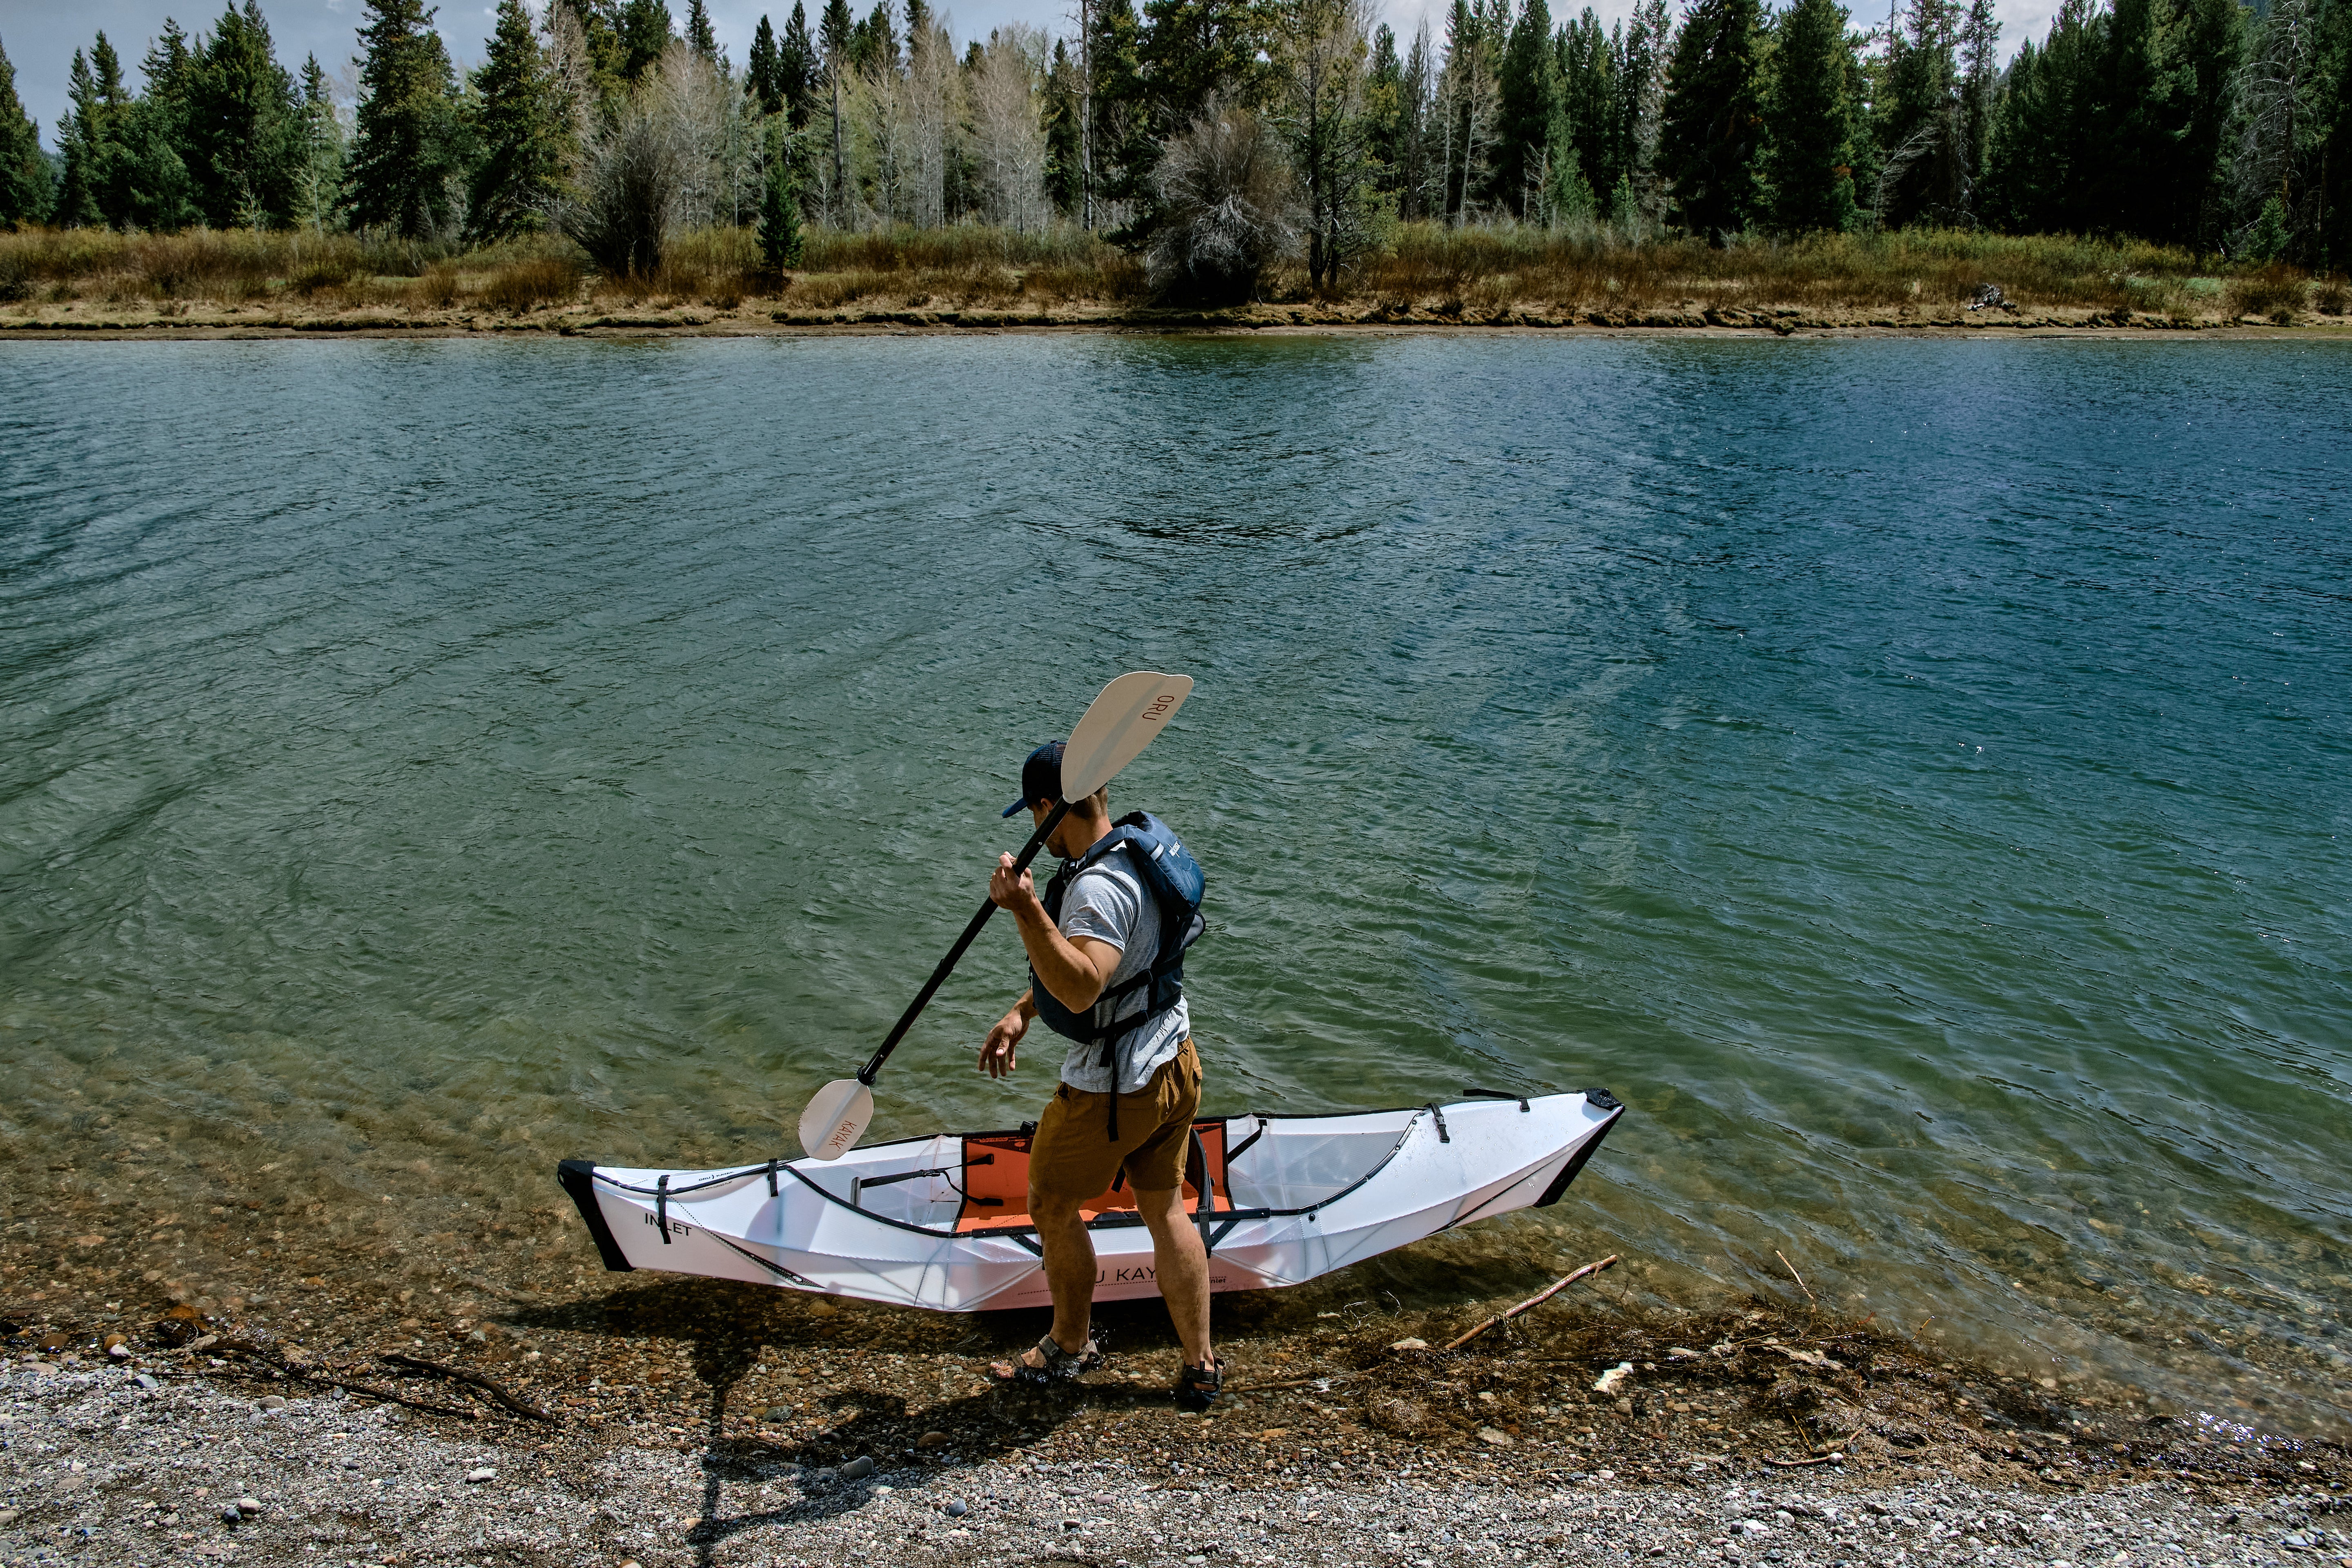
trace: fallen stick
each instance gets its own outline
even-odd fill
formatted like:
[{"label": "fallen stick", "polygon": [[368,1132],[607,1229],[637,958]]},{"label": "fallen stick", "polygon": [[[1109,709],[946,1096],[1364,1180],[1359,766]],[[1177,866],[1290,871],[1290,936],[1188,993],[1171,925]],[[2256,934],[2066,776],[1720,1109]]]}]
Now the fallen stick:
[{"label": "fallen stick", "polygon": [[1285,1381],[1240,1385],[1223,1391],[1232,1394],[1270,1391],[1296,1388],[1319,1383],[1335,1384],[1350,1380],[1362,1374],[1351,1373],[1328,1373]]},{"label": "fallen stick", "polygon": [[554,1415],[520,1400],[488,1377],[467,1370],[396,1352],[389,1352],[379,1357],[383,1361],[442,1375],[483,1389],[509,1409],[529,1418],[553,1423],[558,1419]]},{"label": "fallen stick", "polygon": [[[371,1384],[339,1378],[282,1363],[250,1342],[230,1338],[216,1338],[205,1349],[223,1351],[257,1360],[284,1376],[429,1413],[470,1419],[477,1414],[472,1410],[447,1406],[408,1398],[394,1391]],[[192,1373],[179,1375],[194,1377],[202,1374]]]},{"label": "fallen stick", "polygon": [[1779,1468],[1802,1468],[1836,1462],[1842,1458],[1843,1455],[1832,1454],[1800,1459],[1784,1459],[1769,1456],[1761,1456],[1765,1463]]},{"label": "fallen stick", "polygon": [[1495,1326],[1524,1312],[1549,1299],[1570,1284],[1610,1268],[1619,1261],[1617,1254],[1610,1256],[1578,1268],[1537,1295],[1479,1324],[1442,1347],[1443,1352],[1452,1352]]},{"label": "fallen stick", "polygon": [[1819,1303],[1794,1267],[1786,1257],[1785,1253],[1776,1249],[1776,1255],[1805,1293],[1810,1304],[1817,1309]]}]

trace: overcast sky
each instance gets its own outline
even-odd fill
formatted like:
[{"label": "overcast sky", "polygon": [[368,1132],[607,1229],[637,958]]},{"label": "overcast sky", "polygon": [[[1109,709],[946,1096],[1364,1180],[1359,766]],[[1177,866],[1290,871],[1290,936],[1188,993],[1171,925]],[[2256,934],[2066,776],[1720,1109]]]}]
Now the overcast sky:
[{"label": "overcast sky", "polygon": [[[166,16],[176,16],[188,31],[208,30],[221,5],[215,0],[0,0],[0,44],[15,68],[17,91],[39,126],[44,145],[55,147],[55,124],[64,110],[71,54],[104,30],[121,56],[136,87],[138,64]],[[349,84],[362,4],[355,0],[262,0],[280,60],[293,70],[313,51],[330,73]],[[1059,33],[1074,32],[1075,0],[934,0],[935,9],[946,15],[959,45],[1008,21],[1028,22]],[[461,68],[479,64],[496,5],[478,0],[443,0],[436,23]],[[740,67],[761,11],[787,16],[792,0],[709,0],[720,44]],[[2041,38],[2055,8],[2053,0],[1998,0],[2004,57],[2026,36]],[[1435,25],[1444,0],[1376,0],[1384,18],[1406,37],[1427,12]],[[1591,0],[1605,22],[1621,19],[1631,8],[1632,0]],[[1877,0],[1844,0],[1856,7],[1858,23],[1882,22]],[[1585,0],[1549,0],[1556,21],[1581,8]],[[686,0],[672,0],[672,14],[683,19]],[[852,5],[862,16],[873,2]],[[822,2],[809,5],[812,23]]]}]

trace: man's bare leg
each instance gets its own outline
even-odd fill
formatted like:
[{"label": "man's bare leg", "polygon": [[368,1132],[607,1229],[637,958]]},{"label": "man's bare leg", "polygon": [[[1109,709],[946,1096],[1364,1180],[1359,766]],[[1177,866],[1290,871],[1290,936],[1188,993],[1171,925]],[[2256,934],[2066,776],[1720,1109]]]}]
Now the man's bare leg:
[{"label": "man's bare leg", "polygon": [[[1053,1337],[1065,1352],[1082,1352],[1089,1339],[1092,1299],[1097,1274],[1097,1257],[1076,1203],[1047,1198],[1033,1190],[1030,1195],[1030,1215],[1037,1226],[1044,1265],[1054,1305]],[[1024,1364],[1037,1366],[1043,1361],[1034,1347],[1023,1356]]]},{"label": "man's bare leg", "polygon": [[1137,1206],[1154,1242],[1156,1278],[1181,1342],[1184,1364],[1205,1367],[1211,1363],[1208,1258],[1199,1232],[1182,1207],[1181,1189],[1149,1192],[1136,1191]]}]

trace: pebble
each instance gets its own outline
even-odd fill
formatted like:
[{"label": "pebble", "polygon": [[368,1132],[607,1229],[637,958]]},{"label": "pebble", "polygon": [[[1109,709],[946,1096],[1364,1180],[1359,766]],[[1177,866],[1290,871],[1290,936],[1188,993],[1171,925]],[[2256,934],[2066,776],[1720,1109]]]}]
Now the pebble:
[{"label": "pebble", "polygon": [[220,1516],[224,1523],[234,1525],[241,1521],[243,1515],[234,1503],[222,1506],[220,1512]]},{"label": "pebble", "polygon": [[[1430,1348],[1427,1342],[1417,1337],[1409,1337],[1393,1342],[1390,1347],[1392,1351],[1403,1352],[1410,1351],[1424,1351]],[[1188,1559],[1188,1561],[1199,1561],[1202,1559]]]},{"label": "pebble", "polygon": [[259,1407],[266,1411],[277,1411],[286,1409],[288,1402],[283,1396],[273,1394],[262,1396],[258,1402]]},{"label": "pebble", "polygon": [[1493,1447],[1507,1447],[1514,1446],[1515,1440],[1507,1433],[1492,1426],[1483,1426],[1478,1429],[1477,1435],[1480,1440]]},{"label": "pebble", "polygon": [[1603,1372],[1592,1385],[1594,1391],[1605,1395],[1614,1396],[1625,1381],[1632,1375],[1634,1369],[1631,1362],[1622,1362],[1617,1365]]},{"label": "pebble", "polygon": [[861,1456],[853,1459],[840,1468],[842,1476],[850,1479],[861,1479],[872,1475],[877,1468],[876,1461],[869,1456]]},{"label": "pebble", "polygon": [[464,1479],[467,1484],[476,1484],[487,1482],[496,1479],[497,1471],[490,1467],[486,1466],[468,1470]]},{"label": "pebble", "polygon": [[263,1504],[257,1500],[249,1496],[237,1498],[233,1505],[236,1510],[242,1514],[249,1516],[259,1514],[263,1510]]},{"label": "pebble", "polygon": [[161,1386],[159,1380],[149,1373],[142,1372],[135,1374],[133,1381],[143,1390],[153,1392]]},{"label": "pebble", "polygon": [[795,1407],[788,1405],[779,1405],[766,1407],[760,1414],[760,1419],[763,1422],[774,1423],[788,1420],[795,1414]]},{"label": "pebble", "polygon": [[945,1506],[944,1511],[949,1518],[961,1518],[969,1512],[968,1505],[962,1499],[950,1500]]}]

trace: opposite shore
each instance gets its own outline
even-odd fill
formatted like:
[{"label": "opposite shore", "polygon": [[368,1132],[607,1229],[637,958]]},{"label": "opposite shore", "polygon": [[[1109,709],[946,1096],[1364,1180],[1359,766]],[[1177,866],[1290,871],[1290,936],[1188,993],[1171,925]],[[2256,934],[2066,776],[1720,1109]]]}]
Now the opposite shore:
[{"label": "opposite shore", "polygon": [[1557,310],[1538,304],[1473,309],[1352,302],[1259,303],[1218,310],[1068,303],[1037,308],[907,305],[877,301],[830,308],[780,309],[767,301],[729,308],[698,303],[625,305],[601,303],[516,315],[461,309],[415,310],[310,309],[200,302],[124,308],[77,303],[0,310],[0,340],[249,339],[308,336],[386,337],[646,335],[753,336],[811,331],[876,331],[949,333],[1015,330],[1125,331],[1413,331],[1706,332],[1733,335],[1863,335],[2110,336],[2155,332],[2218,332],[2230,336],[2352,341],[2352,318],[2299,317],[2290,322],[2090,308],[1990,310],[1706,305],[1696,302],[1621,310]]}]

